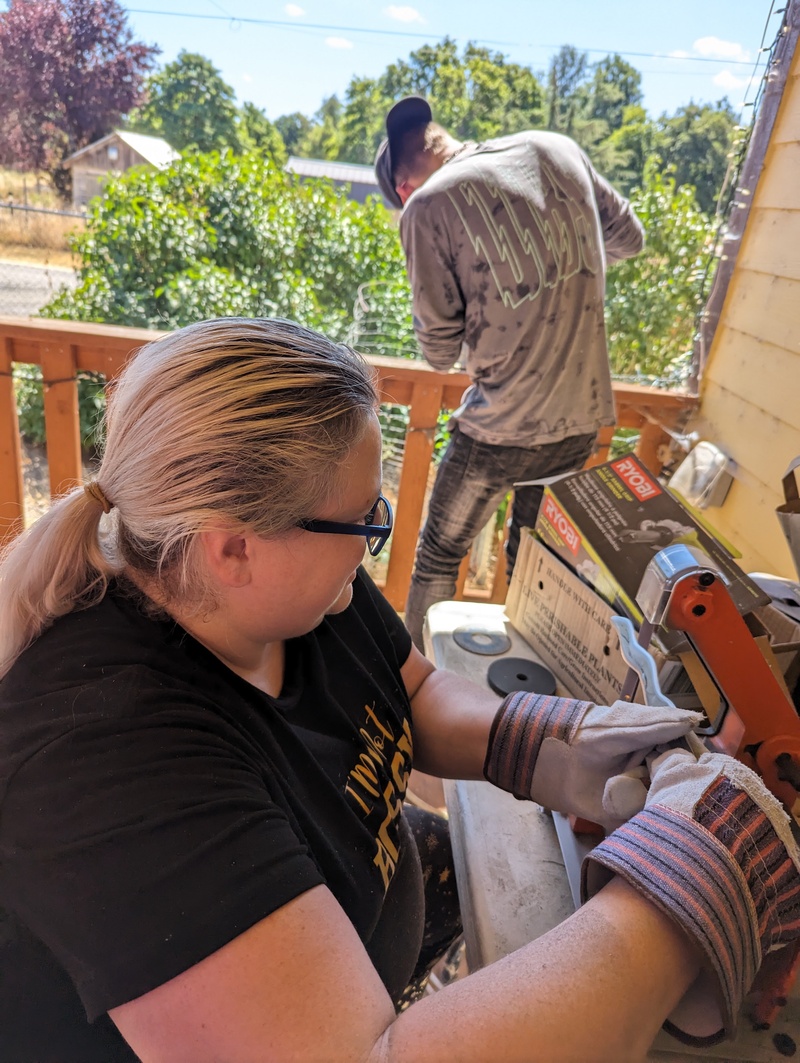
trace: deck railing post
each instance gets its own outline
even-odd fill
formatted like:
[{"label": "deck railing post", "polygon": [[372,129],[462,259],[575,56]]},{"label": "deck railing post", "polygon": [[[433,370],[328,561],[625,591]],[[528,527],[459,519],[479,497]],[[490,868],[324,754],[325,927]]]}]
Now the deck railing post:
[{"label": "deck railing post", "polygon": [[404,607],[412,570],[433,452],[435,431],[442,404],[442,383],[433,381],[414,384],[403,456],[397,503],[398,517],[394,533],[384,594],[393,607],[401,611]]},{"label": "deck railing post", "polygon": [[649,421],[645,421],[641,428],[641,433],[635,451],[636,455],[647,468],[651,472],[656,475],[661,471],[663,464],[661,456],[661,447],[668,438],[666,433],[659,424]]},{"label": "deck railing post", "polygon": [[24,517],[24,497],[21,448],[12,368],[13,364],[13,342],[6,337],[0,350],[0,544],[12,538],[22,530]]},{"label": "deck railing post", "polygon": [[42,344],[41,361],[44,386],[44,408],[50,490],[51,497],[54,498],[80,483],[82,479],[82,471],[76,352],[72,344]]}]

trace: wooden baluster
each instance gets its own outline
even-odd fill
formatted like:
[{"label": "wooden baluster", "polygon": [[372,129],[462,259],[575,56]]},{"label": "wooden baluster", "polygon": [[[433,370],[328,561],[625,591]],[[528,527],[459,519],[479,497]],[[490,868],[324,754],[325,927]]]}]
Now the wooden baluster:
[{"label": "wooden baluster", "polygon": [[72,345],[42,344],[42,369],[44,384],[44,405],[47,454],[51,499],[82,482],[82,469],[77,377],[76,351]]},{"label": "wooden baluster", "polygon": [[454,600],[464,601],[464,587],[469,573],[470,551],[468,550],[460,565],[456,582],[456,586],[454,594]]},{"label": "wooden baluster", "polygon": [[641,434],[635,450],[635,454],[653,475],[657,475],[661,470],[663,462],[660,456],[661,446],[668,440],[668,436],[660,426],[646,420],[641,429]]},{"label": "wooden baluster", "polygon": [[590,468],[603,463],[609,460],[609,449],[615,430],[615,426],[602,427],[599,431],[595,452],[587,460],[584,467]]},{"label": "wooden baluster", "polygon": [[499,542],[493,577],[492,590],[488,601],[494,604],[505,604],[508,590],[508,581],[506,573],[506,558],[505,547],[508,537],[509,529],[508,525],[509,511],[503,523],[502,536],[498,536]]},{"label": "wooden baluster", "polygon": [[22,471],[22,459],[16,403],[12,375],[13,341],[6,337],[0,357],[0,544],[12,538],[22,530],[24,519],[24,495]]},{"label": "wooden baluster", "polygon": [[411,576],[433,452],[435,428],[442,403],[443,387],[441,382],[414,383],[403,457],[397,503],[398,517],[393,533],[387,577],[383,593],[396,610],[404,609]]}]

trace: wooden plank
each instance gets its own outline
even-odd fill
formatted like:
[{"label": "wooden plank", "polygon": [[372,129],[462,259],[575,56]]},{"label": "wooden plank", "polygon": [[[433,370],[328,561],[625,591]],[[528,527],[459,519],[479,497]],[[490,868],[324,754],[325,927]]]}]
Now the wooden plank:
[{"label": "wooden plank", "polygon": [[723,507],[711,507],[703,512],[704,517],[741,555],[737,562],[745,572],[768,572],[794,580],[798,579],[790,553],[774,511],[783,498],[777,492],[756,481],[754,477],[744,476],[742,480],[734,480]]},{"label": "wooden plank", "polygon": [[718,443],[737,463],[736,477],[723,506],[709,509],[705,513],[711,524],[743,554],[740,564],[745,571],[767,571],[793,579],[797,578],[774,511],[782,499],[780,492],[781,479],[790,460],[800,452],[800,428],[767,419],[740,397],[715,387],[703,401],[703,417],[693,424],[702,437]]},{"label": "wooden plank", "polygon": [[792,426],[798,422],[798,391],[800,387],[800,354],[751,337],[731,328],[722,329],[702,383],[703,403],[712,390],[720,388],[724,391],[738,396],[755,408],[761,410],[765,418],[778,420]]},{"label": "wooden plank", "polygon": [[800,183],[797,176],[800,171],[800,141],[791,142],[773,145],[767,157],[764,168],[757,187],[753,206],[755,210],[770,207],[780,209],[798,209],[800,205]]},{"label": "wooden plank", "polygon": [[722,327],[729,327],[791,351],[800,351],[800,332],[797,309],[800,304],[800,282],[756,273],[746,270],[737,270],[725,303],[721,323]]},{"label": "wooden plank", "polygon": [[800,196],[795,210],[766,208],[753,210],[748,227],[747,237],[738,259],[737,268],[784,278],[800,281]]},{"label": "wooden plank", "polygon": [[460,563],[454,595],[454,600],[464,600],[464,591],[465,585],[469,572],[469,565],[470,557],[469,550]]},{"label": "wooden plank", "polygon": [[13,354],[11,342],[7,340],[0,347],[0,545],[12,538],[22,530],[24,519],[24,496],[20,439],[12,370]]},{"label": "wooden plank", "polygon": [[[784,89],[782,105],[777,118],[771,142],[775,144],[800,141],[800,74],[795,73],[788,79]],[[800,52],[795,58],[795,65],[800,57]]]},{"label": "wooden plank", "polygon": [[81,451],[75,350],[71,345],[51,343],[42,345],[42,368],[44,384],[44,407],[50,489],[51,497],[55,498],[82,481]]},{"label": "wooden plank", "polygon": [[433,381],[424,381],[416,384],[409,416],[409,426],[406,438],[398,492],[397,515],[384,593],[389,602],[399,611],[404,608],[412,570],[433,452],[435,429],[442,399],[442,388],[433,377]]},{"label": "wooden plank", "polygon": [[737,465],[751,473],[764,484],[775,485],[776,491],[791,459],[800,452],[800,423],[790,424],[764,415],[763,411],[753,406],[744,398],[717,385],[704,396],[701,415],[692,425],[704,438],[716,442],[736,461]]},{"label": "wooden plank", "polygon": [[503,525],[502,540],[498,552],[489,602],[493,604],[505,604],[508,592],[508,581],[506,573],[506,557],[505,548],[508,538],[509,526],[508,515]]},{"label": "wooden plank", "polygon": [[0,335],[12,338],[29,338],[51,344],[55,340],[78,346],[85,346],[89,349],[103,347],[127,352],[169,334],[168,332],[103,324],[77,322],[58,319],[32,318],[23,318],[0,316]]}]

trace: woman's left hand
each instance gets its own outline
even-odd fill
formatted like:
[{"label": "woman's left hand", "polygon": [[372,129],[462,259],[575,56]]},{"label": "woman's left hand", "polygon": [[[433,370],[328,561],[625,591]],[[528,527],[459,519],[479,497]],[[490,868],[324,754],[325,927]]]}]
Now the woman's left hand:
[{"label": "woman's left hand", "polygon": [[530,798],[553,810],[570,813],[612,829],[643,809],[647,793],[645,783],[647,758],[661,747],[687,736],[702,718],[700,714],[671,707],[651,707],[620,700],[607,707],[570,699],[519,692],[508,695],[498,711],[490,735],[484,773],[488,780],[522,798]]}]

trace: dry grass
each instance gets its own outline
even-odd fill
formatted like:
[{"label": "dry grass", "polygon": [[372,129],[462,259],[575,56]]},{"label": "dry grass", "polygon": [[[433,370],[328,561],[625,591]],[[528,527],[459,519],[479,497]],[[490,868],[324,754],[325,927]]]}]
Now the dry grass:
[{"label": "dry grass", "polygon": [[[68,260],[65,264],[72,265],[72,257],[69,251],[68,235],[83,227],[85,223],[82,219],[71,217],[15,211],[1,210],[0,215],[0,257],[25,257],[19,253],[27,249],[36,252],[44,251],[58,252],[66,256]],[[6,250],[16,249],[16,254],[7,255]],[[42,256],[36,254],[37,260]]]},{"label": "dry grass", "polygon": [[7,203],[10,197],[14,203],[51,209],[69,209],[53,187],[48,174],[22,173],[0,167],[0,200]]},{"label": "dry grass", "polygon": [[[69,249],[68,235],[84,227],[85,222],[79,218],[2,209],[0,213],[0,259],[29,262],[74,268],[78,264]],[[0,203],[56,210],[69,209],[52,186],[47,175],[17,172],[0,168]]]}]

